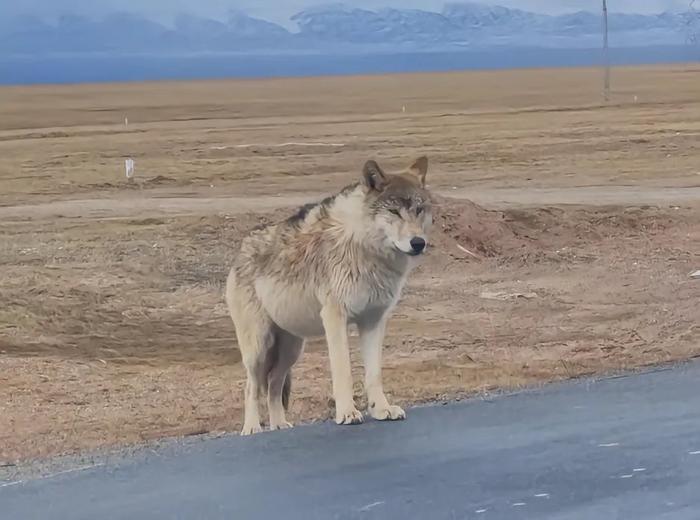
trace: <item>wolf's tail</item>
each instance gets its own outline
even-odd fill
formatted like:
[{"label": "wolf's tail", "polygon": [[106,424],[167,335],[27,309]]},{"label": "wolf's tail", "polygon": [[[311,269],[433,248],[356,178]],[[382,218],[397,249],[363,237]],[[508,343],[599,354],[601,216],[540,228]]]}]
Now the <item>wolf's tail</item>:
[{"label": "wolf's tail", "polygon": [[283,385],[282,394],[282,403],[285,410],[288,410],[290,396],[292,384],[292,373],[290,368],[287,374]]}]

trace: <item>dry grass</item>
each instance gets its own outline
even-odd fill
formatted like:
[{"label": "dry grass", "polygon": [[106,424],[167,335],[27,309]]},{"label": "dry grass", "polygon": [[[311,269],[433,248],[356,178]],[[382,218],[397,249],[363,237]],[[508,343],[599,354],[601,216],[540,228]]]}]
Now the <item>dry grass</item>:
[{"label": "dry grass", "polygon": [[[700,103],[696,95],[698,70],[686,67],[617,70],[614,104],[598,106],[599,71],[531,71],[226,82],[201,82],[0,89],[0,211],[0,269],[0,460],[33,457],[158,437],[237,428],[241,420],[242,373],[231,324],[221,298],[221,285],[243,232],[264,219],[275,219],[287,210],[271,210],[343,185],[369,154],[398,166],[419,151],[435,159],[430,181],[436,188],[481,193],[506,186],[519,188],[528,205],[501,213],[483,211],[464,201],[444,201],[439,222],[446,229],[431,257],[412,281],[389,329],[386,384],[399,402],[409,403],[696,356],[700,350],[700,330],[697,324],[697,286],[686,275],[700,263],[700,206],[640,208],[631,197],[625,205],[560,207],[527,196],[529,188],[632,185],[653,195],[655,187],[699,185]],[[327,418],[330,385],[323,344],[312,343],[296,372],[293,420]],[[537,298],[500,301],[480,298],[481,292],[536,292]],[[124,156],[135,156],[140,181],[133,187],[122,181]],[[482,261],[460,255],[456,243],[478,250]],[[294,199],[269,197],[294,192]],[[35,205],[18,217],[27,203]]]},{"label": "dry grass", "polygon": [[[9,204],[88,193],[110,197],[123,180],[123,157],[133,155],[141,178],[161,178],[146,186],[160,192],[175,188],[218,193],[256,194],[329,189],[345,182],[350,169],[372,154],[397,165],[416,150],[426,151],[440,161],[431,181],[438,186],[560,186],[592,184],[620,184],[679,185],[696,184],[700,101],[696,94],[698,67],[623,69],[615,73],[615,98],[610,106],[600,107],[599,70],[543,70],[337,78],[34,87],[0,88],[0,178],[2,185],[0,203]],[[277,146],[294,142],[340,144],[344,146]],[[125,115],[130,119],[128,129],[123,124]]]}]

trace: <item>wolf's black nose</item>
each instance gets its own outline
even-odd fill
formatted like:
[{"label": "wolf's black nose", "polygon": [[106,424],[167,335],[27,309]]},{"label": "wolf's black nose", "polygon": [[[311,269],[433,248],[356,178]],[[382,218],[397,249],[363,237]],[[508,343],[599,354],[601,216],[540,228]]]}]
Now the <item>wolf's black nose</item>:
[{"label": "wolf's black nose", "polygon": [[413,250],[416,254],[420,253],[425,249],[426,245],[426,241],[422,238],[418,237],[415,237],[410,240],[410,244]]}]

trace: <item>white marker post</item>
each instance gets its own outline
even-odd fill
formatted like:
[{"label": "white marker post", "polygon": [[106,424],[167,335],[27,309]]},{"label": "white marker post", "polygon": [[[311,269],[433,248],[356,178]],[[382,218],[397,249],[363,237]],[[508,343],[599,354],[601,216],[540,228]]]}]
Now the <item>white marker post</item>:
[{"label": "white marker post", "polygon": [[134,170],[134,160],[131,158],[127,158],[125,161],[125,169],[126,177],[129,182],[133,182]]},{"label": "white marker post", "polygon": [[602,10],[603,8],[603,48],[605,65],[604,76],[604,98],[607,103],[610,100],[611,66],[609,47],[609,36],[608,13],[607,0],[603,0]]}]

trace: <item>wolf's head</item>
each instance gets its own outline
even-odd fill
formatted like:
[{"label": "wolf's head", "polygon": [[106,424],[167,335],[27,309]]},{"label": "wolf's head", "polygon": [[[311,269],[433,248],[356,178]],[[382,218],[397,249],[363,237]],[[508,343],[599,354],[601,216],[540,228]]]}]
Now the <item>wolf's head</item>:
[{"label": "wolf's head", "polygon": [[372,222],[383,241],[383,245],[406,255],[415,256],[422,254],[426,249],[429,231],[432,224],[431,199],[425,187],[425,180],[428,168],[428,158],[420,157],[404,172],[397,174],[386,174],[376,162],[371,160],[364,165],[363,180],[366,190],[365,204],[372,218]]}]

